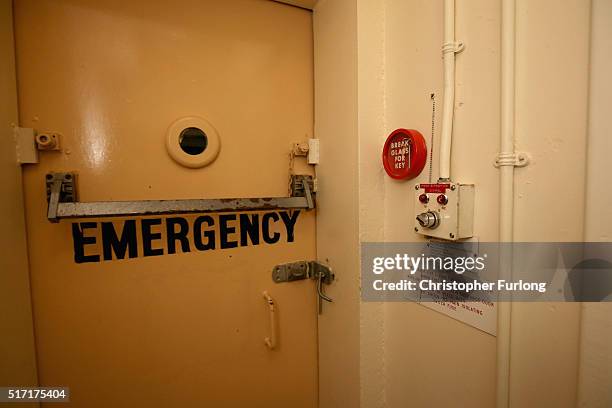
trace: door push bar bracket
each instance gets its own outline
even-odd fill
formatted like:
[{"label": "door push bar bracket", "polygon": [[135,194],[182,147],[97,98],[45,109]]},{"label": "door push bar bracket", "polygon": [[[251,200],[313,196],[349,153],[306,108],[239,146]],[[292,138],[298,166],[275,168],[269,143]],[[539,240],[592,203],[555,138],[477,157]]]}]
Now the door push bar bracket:
[{"label": "door push bar bracket", "polygon": [[59,222],[58,216],[57,216],[60,203],[74,203],[77,201],[75,184],[76,175],[73,173],[50,173],[46,175],[46,189],[48,208],[47,216],[50,222]]},{"label": "door push bar bracket", "polygon": [[313,196],[315,191],[315,181],[313,177],[308,175],[291,175],[290,194],[293,197],[305,197],[309,208],[310,209],[314,208],[314,200]]},{"label": "door push bar bracket", "polygon": [[276,283],[290,282],[300,280],[311,279],[317,281],[317,292],[319,303],[319,315],[322,311],[322,301],[332,302],[331,298],[324,294],[322,284],[331,284],[335,278],[335,276],[329,267],[317,261],[298,261],[295,262],[277,265],[272,269],[272,280]]},{"label": "door push bar bracket", "polygon": [[212,199],[153,200],[129,201],[78,202],[77,195],[76,174],[71,172],[65,173],[47,173],[46,178],[47,198],[48,204],[47,217],[50,222],[58,222],[63,218],[107,217],[122,216],[130,216],[170,214],[268,210],[275,209],[303,209],[307,210],[315,208],[314,180],[311,176],[293,175],[291,182],[291,195],[287,197]]}]

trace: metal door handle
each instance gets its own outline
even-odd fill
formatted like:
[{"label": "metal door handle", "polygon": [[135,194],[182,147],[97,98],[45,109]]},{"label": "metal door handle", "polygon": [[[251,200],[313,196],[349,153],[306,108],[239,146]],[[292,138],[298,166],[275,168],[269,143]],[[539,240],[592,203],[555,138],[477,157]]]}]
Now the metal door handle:
[{"label": "metal door handle", "polygon": [[322,288],[323,279],[323,275],[321,273],[318,278],[317,292],[319,297],[320,298],[328,302],[333,302],[333,300],[329,297],[324,294]]},{"label": "metal door handle", "polygon": [[263,291],[263,297],[266,301],[268,305],[269,309],[270,325],[270,336],[264,338],[264,342],[269,349],[271,350],[275,349],[276,345],[277,345],[275,308],[275,302],[271,296],[269,295],[267,291]]},{"label": "metal door handle", "polygon": [[328,302],[333,302],[332,298],[331,298],[327,296],[323,293],[322,285],[325,277],[324,275],[321,271],[318,275],[317,289],[318,299],[318,313],[322,315],[322,305],[323,305],[322,301],[324,300]]}]

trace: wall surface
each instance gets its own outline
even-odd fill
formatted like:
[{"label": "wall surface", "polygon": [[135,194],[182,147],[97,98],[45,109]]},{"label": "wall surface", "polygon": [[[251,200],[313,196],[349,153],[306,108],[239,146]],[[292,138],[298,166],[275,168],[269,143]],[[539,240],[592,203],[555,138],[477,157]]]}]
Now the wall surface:
[{"label": "wall surface", "polygon": [[[414,303],[387,303],[385,311],[385,346],[388,407],[470,406],[488,408],[494,405],[495,391],[495,337]],[[456,38],[466,44],[465,50],[457,56],[455,118],[451,173],[453,181],[476,184],[475,221],[476,235],[480,241],[497,241],[498,175],[492,163],[499,146],[499,33],[500,3],[487,0],[457,1],[456,7]],[[443,2],[424,0],[387,0],[386,5],[386,96],[387,134],[399,127],[419,129],[430,145],[432,109],[431,93],[435,95],[436,107],[432,181],[438,178],[438,157],[442,108],[442,66]],[[427,164],[422,174],[410,182],[398,182],[385,176],[385,241],[410,242],[422,239],[414,231],[414,184],[429,181]]]},{"label": "wall surface", "polygon": [[[334,2],[336,15],[331,15],[331,1],[322,1],[315,9],[315,28],[319,18],[335,19],[336,31],[314,43],[317,56],[321,47],[336,47],[323,68],[315,57],[315,72],[327,79],[332,71],[337,83],[314,81],[317,90],[315,122],[328,117],[350,121],[346,112],[355,108],[349,97],[357,98],[355,123],[342,122],[340,129],[354,132],[333,134],[318,123],[316,133],[325,149],[344,148],[343,164],[359,166],[357,175],[342,169],[343,181],[334,178],[338,194],[359,200],[358,232],[361,241],[409,242],[421,239],[413,232],[413,184],[430,180],[428,165],[418,179],[400,183],[385,176],[380,165],[380,150],[387,134],[399,127],[419,129],[430,142],[433,93],[436,103],[432,181],[436,181],[442,104],[442,1],[418,0],[347,0]],[[515,170],[515,241],[582,241],[585,205],[584,160],[586,156],[590,10],[589,0],[544,1],[517,0],[516,150],[528,152],[533,160],[528,167]],[[495,405],[496,338],[427,308],[411,303],[362,304],[360,308],[360,402],[362,407],[401,407],[464,406],[489,408]],[[451,173],[454,181],[476,184],[475,235],[479,241],[498,241],[499,173],[492,163],[499,150],[500,118],[500,66],[501,0],[456,0],[456,38],[466,44],[465,50],[457,56],[455,120]],[[511,358],[511,407],[572,407],[576,406],[580,324],[580,306],[576,304],[531,304],[514,304]],[[326,384],[322,378],[322,386],[335,392],[322,392],[322,407],[338,406],[323,397],[328,394],[343,395],[346,391],[338,380]],[[325,218],[319,218],[319,249],[324,253],[331,251],[327,234]],[[322,361],[321,365],[348,365],[345,354]],[[333,225],[343,229],[343,234],[353,233],[355,225],[344,220]],[[356,86],[339,101],[343,83],[356,81]],[[330,171],[318,173],[323,186],[336,176]],[[349,65],[338,57],[349,50],[357,54]],[[352,215],[353,205],[327,203]],[[321,330],[321,347],[325,350],[325,330]],[[343,262],[359,271],[348,257]],[[600,345],[590,359],[603,353]],[[348,305],[336,306],[349,314]],[[340,338],[347,339],[355,332],[346,333]],[[549,201],[550,196],[564,199]]]},{"label": "wall surface", "polygon": [[[584,197],[584,169],[580,166],[567,166],[568,162],[583,163],[586,143],[589,11],[589,1],[517,1],[517,102],[516,119],[517,149],[532,155],[532,165],[515,171],[515,241],[582,241]],[[434,312],[409,304],[388,304],[386,313],[385,352],[387,356],[387,396],[390,407],[411,406],[493,406],[495,394],[495,338]],[[498,171],[491,164],[499,148],[499,74],[500,2],[456,0],[456,38],[467,44],[465,50],[457,56],[455,122],[451,176],[456,181],[476,184],[475,234],[480,241],[495,241],[498,236]],[[514,304],[511,359],[511,407],[575,407],[579,328],[579,304],[536,304]],[[387,1],[387,115],[388,131],[401,126],[429,130],[431,107],[428,97],[431,91],[439,98],[442,81],[440,54],[442,27],[442,2],[416,1]],[[386,211],[385,240],[390,241],[409,241],[415,238],[410,231],[411,195],[399,184],[388,179],[386,190]],[[560,191],[568,198],[552,205],[547,199]],[[419,354],[403,354],[407,337]],[[572,55],[572,63],[567,65],[567,55]],[[567,212],[577,215],[567,219]]]},{"label": "wall surface", "polygon": [[314,29],[315,136],[321,140],[320,158],[322,163],[317,167],[317,176],[319,181],[317,197],[317,257],[332,267],[337,278],[326,290],[335,303],[324,305],[323,313],[319,318],[319,395],[321,408],[360,407],[359,348],[360,325],[359,296],[359,262],[357,166],[357,60],[356,37],[357,33],[356,4],[353,0],[320,0],[314,11],[313,21]]},{"label": "wall surface", "polygon": [[12,15],[12,1],[2,0],[0,4],[0,52],[2,63],[0,67],[0,134],[0,196],[1,228],[0,241],[0,385],[33,386],[37,384],[32,317],[24,219],[21,177],[21,170],[16,161],[15,147],[12,126],[18,122]]},{"label": "wall surface", "polygon": [[[609,189],[602,189],[600,186],[609,184],[609,176],[612,172],[612,164],[609,159],[609,155],[612,150],[612,125],[609,118],[612,101],[612,80],[610,76],[612,69],[612,2],[608,0],[593,0],[591,14],[591,59],[589,107],[589,131],[587,161],[587,189],[585,219],[585,242],[608,242],[612,240],[612,194]],[[582,408],[602,408],[612,406],[612,303],[583,303],[581,327],[579,393],[578,406]]]},{"label": "wall surface", "polygon": [[[385,105],[386,80],[385,63],[385,15],[384,0],[371,0],[357,2],[357,32],[358,121],[357,140],[358,150],[359,242],[383,242],[385,233],[383,210],[384,194],[384,172],[380,164],[378,153],[384,141],[386,116]],[[360,385],[361,406],[374,408],[386,406],[386,378],[384,348],[385,321],[384,317],[385,303],[362,302],[360,306]]]},{"label": "wall surface", "polygon": [[[519,0],[517,4],[516,107],[516,150],[530,153],[531,161],[529,166],[515,171],[515,241],[580,242],[583,237],[585,201],[585,159],[586,155],[589,57],[590,5],[589,0],[543,1]],[[513,307],[510,393],[511,407],[575,407],[577,395],[577,380],[580,325],[580,305],[571,303],[515,303]],[[563,199],[551,201],[560,191]]]}]

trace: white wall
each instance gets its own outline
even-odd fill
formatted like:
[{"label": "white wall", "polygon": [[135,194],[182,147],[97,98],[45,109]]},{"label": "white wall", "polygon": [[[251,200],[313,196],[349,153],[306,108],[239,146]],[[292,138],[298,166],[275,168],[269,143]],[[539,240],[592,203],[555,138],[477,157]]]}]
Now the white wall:
[{"label": "white wall", "polygon": [[[379,0],[357,2],[357,75],[358,127],[357,131],[358,151],[359,231],[359,242],[379,242],[384,241],[384,173],[379,160],[380,147],[384,142],[384,135],[386,127],[385,90],[386,85],[385,42],[385,15],[384,2]],[[362,407],[381,408],[386,406],[386,376],[384,347],[380,347],[384,342],[385,323],[383,303],[361,302],[360,309],[360,393]]]},{"label": "white wall", "polygon": [[[515,172],[515,241],[582,241],[584,224],[585,194],[585,161],[587,138],[590,8],[590,0],[545,0],[541,1],[519,0],[517,4],[517,69],[516,120],[517,150],[529,152],[532,158],[532,164]],[[577,396],[577,380],[580,327],[580,305],[571,303],[546,304],[542,303],[513,304],[512,335],[511,378],[511,407],[575,407]]]},{"label": "white wall", "polygon": [[[591,57],[589,113],[589,131],[587,159],[587,189],[585,229],[585,241],[606,242],[612,241],[612,195],[609,190],[600,186],[608,185],[612,167],[609,156],[612,151],[612,123],[609,119],[612,103],[612,80],[610,76],[612,69],[612,0],[593,0],[591,14]],[[612,406],[612,321],[612,303],[584,303],[582,311],[580,352],[579,407],[590,408],[602,408]]]},{"label": "white wall", "polygon": [[325,289],[334,300],[333,304],[324,306],[323,314],[319,318],[319,395],[321,408],[334,407],[358,407],[360,398],[359,353],[359,251],[357,161],[358,150],[357,141],[357,9],[354,0],[320,0],[313,15],[315,54],[315,136],[321,140],[320,158],[322,163],[316,168],[320,187],[317,194],[317,257],[332,266],[336,277],[334,284]]},{"label": "white wall", "polygon": [[[586,84],[588,72],[589,1],[519,1],[517,8],[517,148],[531,153],[533,165],[516,171],[515,236],[516,241],[580,241],[582,236],[584,195],[584,170],[580,165],[570,169],[566,164],[574,159],[583,164],[586,142]],[[389,407],[465,406],[492,407],[495,399],[495,338],[451,319],[417,305],[388,303],[384,310],[385,398]],[[452,174],[454,180],[477,185],[475,234],[482,241],[496,241],[498,236],[498,170],[491,165],[499,147],[499,75],[500,3],[487,0],[457,0],[456,37],[466,44],[466,50],[457,56],[457,89]],[[442,76],[440,46],[442,42],[442,1],[386,0],[385,5],[385,121],[387,134],[397,127],[417,128],[429,138],[431,110],[430,92],[436,94],[440,114]],[[570,304],[514,304],[511,375],[511,406],[521,407],[542,406],[571,407],[575,405],[579,323],[579,306]],[[412,183],[403,183],[385,178],[384,196],[385,210],[384,241],[411,241],[419,239],[413,232]],[[573,199],[550,203],[547,198],[559,191]],[[559,222],[567,212],[578,214],[565,222]],[[434,149],[438,151],[440,116]],[[425,171],[415,182],[428,180]],[[572,64],[565,63],[567,55],[572,55]],[[433,179],[437,178],[435,159]]]},{"label": "white wall", "polygon": [[[418,128],[429,140],[431,124],[431,92],[437,95],[437,126],[434,152],[438,151],[442,91],[442,0],[321,0],[315,9],[315,34],[321,18],[328,27],[335,21],[335,33],[327,29],[327,36],[315,35],[315,49],[326,46],[327,54],[316,51],[315,71],[327,79],[333,74],[334,82],[316,83],[316,113],[316,133],[328,150],[344,148],[343,164],[358,166],[358,175],[342,169],[343,179],[335,177],[328,162],[327,180],[320,171],[321,182],[343,196],[350,185],[351,199],[358,199],[358,225],[346,220],[354,210],[353,205],[319,197],[326,205],[344,209],[345,220],[333,225],[348,234],[358,229],[360,240],[411,241],[420,239],[413,231],[413,184],[427,180],[427,167],[421,176],[411,182],[395,182],[383,174],[379,153],[386,135],[397,127]],[[517,150],[529,152],[533,160],[528,167],[516,170],[515,191],[515,241],[581,241],[583,237],[588,74],[590,0],[517,0]],[[417,304],[361,304],[360,308],[360,407],[416,407],[449,406],[492,407],[495,403],[496,338]],[[457,58],[456,120],[453,147],[452,179],[477,185],[475,231],[481,242],[498,240],[498,170],[491,165],[499,149],[500,107],[500,0],[457,0],[456,35],[467,47]],[[511,407],[575,407],[577,395],[580,307],[576,304],[514,304],[511,374]],[[348,404],[340,405],[328,395],[345,395],[345,383],[330,379],[322,367],[321,407],[356,406]],[[319,218],[319,247],[327,254],[330,250],[324,218]],[[348,318],[355,308],[336,304],[338,314],[324,322]],[[347,366],[347,361],[326,352],[322,365]],[[356,278],[358,265],[345,258],[340,268]],[[357,103],[338,97],[348,80],[353,84],[343,98],[354,96]],[[342,338],[353,352],[354,342],[347,340],[356,332],[346,331]],[[339,58],[349,50],[353,53],[349,64]],[[320,326],[322,342],[328,332],[338,333]],[[336,124],[320,122],[334,116]],[[433,179],[438,178],[435,159]]]},{"label": "white wall", "polygon": [[[385,346],[388,407],[464,406],[489,408],[495,404],[495,338],[455,320],[419,305],[408,303],[388,303],[385,310]],[[475,233],[483,241],[497,240],[497,170],[491,165],[499,144],[499,3],[488,0],[459,1],[457,2],[456,37],[467,44],[465,51],[457,56],[456,119],[453,146],[452,178],[457,181],[477,184]],[[442,106],[442,66],[443,2],[426,0],[387,0],[386,5],[386,34],[387,134],[398,127],[419,129],[429,142],[431,136],[432,92],[436,97],[436,125],[434,149],[433,180],[437,180],[437,172]],[[385,241],[415,241],[421,239],[414,232],[413,184],[428,181],[428,165],[420,177],[408,182],[398,182],[385,177]]]}]

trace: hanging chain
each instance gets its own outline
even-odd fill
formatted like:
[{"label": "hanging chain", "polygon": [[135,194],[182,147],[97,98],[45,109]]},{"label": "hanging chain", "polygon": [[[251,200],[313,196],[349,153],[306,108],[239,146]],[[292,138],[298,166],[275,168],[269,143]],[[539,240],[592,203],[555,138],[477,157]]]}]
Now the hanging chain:
[{"label": "hanging chain", "polygon": [[430,147],[429,162],[429,183],[432,184],[433,159],[434,134],[435,130],[435,118],[436,106],[435,93],[431,93],[430,96],[432,103],[431,129]]}]

